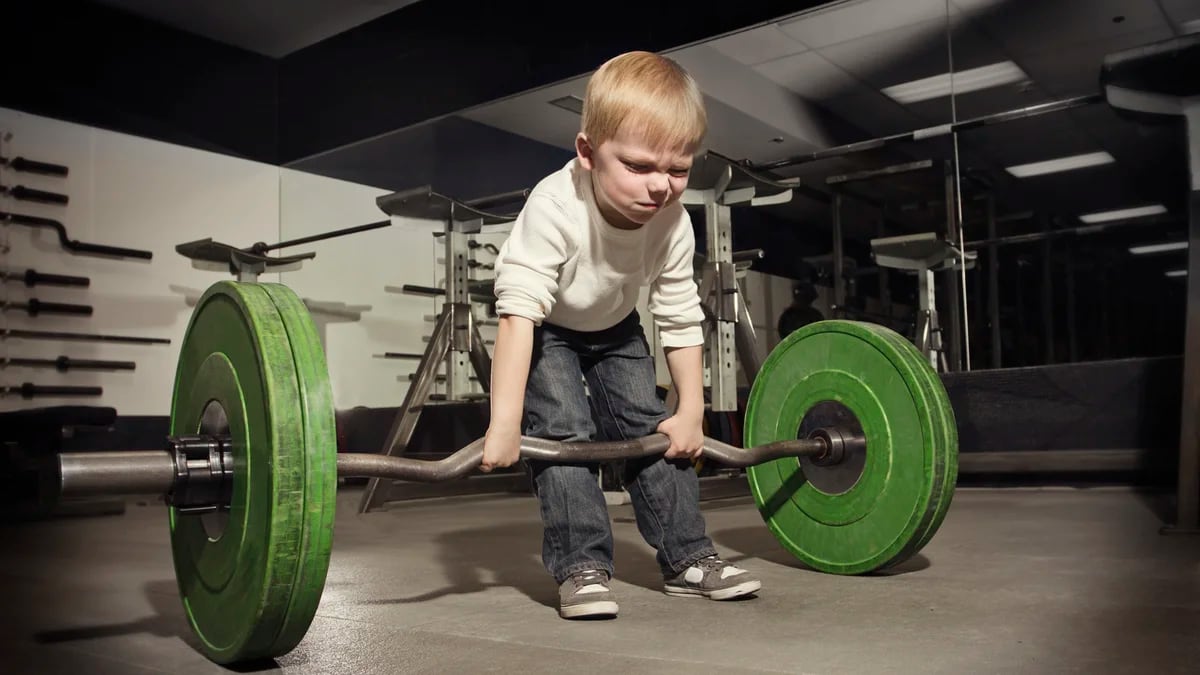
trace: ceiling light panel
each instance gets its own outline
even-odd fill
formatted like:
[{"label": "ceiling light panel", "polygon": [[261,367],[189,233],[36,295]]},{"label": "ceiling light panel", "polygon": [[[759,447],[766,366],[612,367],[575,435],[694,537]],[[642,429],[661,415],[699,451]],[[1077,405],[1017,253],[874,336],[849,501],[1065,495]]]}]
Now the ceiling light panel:
[{"label": "ceiling light panel", "polygon": [[1130,253],[1136,255],[1143,255],[1170,252],[1184,250],[1188,249],[1189,245],[1187,241],[1179,241],[1175,242],[1169,242],[1136,246],[1129,248]]},{"label": "ceiling light panel", "polygon": [[1166,208],[1160,204],[1143,206],[1079,215],[1080,220],[1085,223],[1097,223],[1151,216],[1166,213]]},{"label": "ceiling light panel", "polygon": [[1028,76],[1013,61],[1004,61],[988,65],[934,76],[883,88],[882,93],[902,104],[912,103],[947,96],[952,93],[961,94],[1028,80]]},{"label": "ceiling light panel", "polygon": [[1108,152],[1097,152],[1074,155],[1055,159],[1006,167],[1006,171],[1017,177],[1024,178],[1072,170],[1113,163],[1114,159]]}]

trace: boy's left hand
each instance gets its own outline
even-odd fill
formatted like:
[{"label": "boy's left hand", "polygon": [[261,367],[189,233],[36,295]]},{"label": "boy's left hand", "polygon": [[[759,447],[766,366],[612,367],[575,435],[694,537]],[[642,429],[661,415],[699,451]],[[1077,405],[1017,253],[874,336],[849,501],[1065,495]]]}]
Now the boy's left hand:
[{"label": "boy's left hand", "polygon": [[703,432],[703,416],[693,416],[681,415],[677,413],[661,422],[656,430],[670,437],[670,446],[664,455],[666,459],[681,458],[695,459],[699,457],[702,451],[705,438]]}]

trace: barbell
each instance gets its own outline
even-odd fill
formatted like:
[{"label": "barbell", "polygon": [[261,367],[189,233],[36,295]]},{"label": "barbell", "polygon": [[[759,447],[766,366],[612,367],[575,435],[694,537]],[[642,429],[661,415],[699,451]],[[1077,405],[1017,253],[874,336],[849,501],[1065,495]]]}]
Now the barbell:
[{"label": "barbell", "polygon": [[[346,476],[440,482],[467,476],[481,464],[482,438],[437,461],[337,451],[334,405],[324,352],[312,318],[300,298],[284,284],[225,280],[208,287],[192,312],[178,358],[166,444],[163,450],[59,453],[59,497],[157,493],[165,498],[176,579],[185,614],[205,656],[216,663],[231,664],[284,655],[300,642],[311,625],[323,591],[331,553],[337,477]],[[706,437],[702,456],[721,465],[744,468],[756,507],[779,543],[810,568],[834,574],[862,574],[897,565],[918,552],[936,532],[950,504],[957,475],[957,437],[953,412],[939,377],[911,343],[886,327],[831,319],[810,324],[785,337],[769,354],[752,385],[746,408],[744,449]],[[606,462],[665,453],[670,440],[658,433],[628,441],[569,443],[522,437],[522,459]]]}]

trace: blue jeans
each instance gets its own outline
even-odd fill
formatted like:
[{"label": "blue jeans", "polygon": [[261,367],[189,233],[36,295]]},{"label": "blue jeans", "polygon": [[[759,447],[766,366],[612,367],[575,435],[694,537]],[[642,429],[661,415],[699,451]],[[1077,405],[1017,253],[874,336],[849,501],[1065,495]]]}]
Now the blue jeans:
[{"label": "blue jeans", "polygon": [[[535,328],[530,370],[526,388],[523,433],[528,436],[565,441],[614,441],[634,439],[657,432],[657,425],[669,415],[656,390],[655,364],[636,311],[610,329],[594,332],[580,332],[545,323]],[[542,561],[557,583],[584,569],[602,569],[613,575],[613,539],[607,506],[599,481],[599,464],[586,462],[548,463],[528,460],[544,528]],[[691,461],[686,459],[668,460],[661,455],[624,461],[622,481],[630,495],[640,535],[657,551],[656,559],[665,577],[675,575],[699,559],[716,553],[699,508],[699,481]]]}]

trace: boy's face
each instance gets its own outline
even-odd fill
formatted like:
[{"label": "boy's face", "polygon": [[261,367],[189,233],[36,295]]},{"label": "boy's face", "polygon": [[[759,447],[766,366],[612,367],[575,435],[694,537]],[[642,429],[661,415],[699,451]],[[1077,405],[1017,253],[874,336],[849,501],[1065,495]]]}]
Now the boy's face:
[{"label": "boy's face", "polygon": [[693,154],[682,149],[651,148],[639,136],[623,131],[594,147],[582,132],[576,138],[576,149],[582,165],[591,172],[598,204],[602,214],[615,226],[625,229],[636,229],[647,222],[664,208],[679,199],[687,185],[689,173],[693,163]]}]

